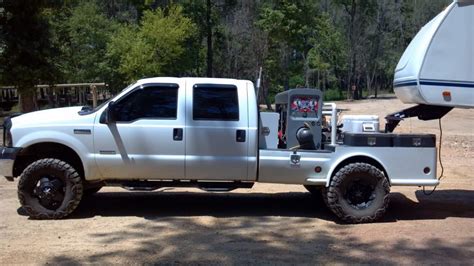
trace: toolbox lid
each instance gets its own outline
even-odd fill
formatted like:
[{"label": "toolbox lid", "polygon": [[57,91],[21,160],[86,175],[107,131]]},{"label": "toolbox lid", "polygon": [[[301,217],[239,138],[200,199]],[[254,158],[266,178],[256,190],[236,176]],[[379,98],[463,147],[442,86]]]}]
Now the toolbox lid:
[{"label": "toolbox lid", "polygon": [[431,148],[436,147],[436,135],[432,134],[398,134],[376,133],[361,133],[345,132],[344,135],[343,144],[349,146],[355,146],[378,147],[402,147],[425,148],[427,147]]},{"label": "toolbox lid", "polygon": [[393,146],[396,147],[436,147],[436,135],[432,134],[394,134],[393,137]]},{"label": "toolbox lid", "polygon": [[344,132],[344,139],[343,144],[349,146],[353,146],[382,147],[392,147],[393,143],[392,134],[382,133],[360,133]]}]

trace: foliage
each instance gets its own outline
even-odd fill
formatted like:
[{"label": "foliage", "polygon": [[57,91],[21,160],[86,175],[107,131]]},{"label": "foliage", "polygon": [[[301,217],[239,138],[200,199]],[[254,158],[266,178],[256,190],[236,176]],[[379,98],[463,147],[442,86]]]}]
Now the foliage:
[{"label": "foliage", "polygon": [[52,24],[56,34],[55,42],[61,51],[61,61],[63,74],[69,82],[73,83],[78,82],[100,82],[110,78],[114,70],[110,68],[110,63],[106,58],[106,49],[112,34],[116,29],[118,25],[113,21],[108,19],[101,11],[96,3],[92,1],[88,1],[80,3],[70,10],[66,7],[61,14],[53,14]]},{"label": "foliage", "polygon": [[345,95],[342,92],[342,91],[336,88],[332,89],[329,89],[324,91],[323,98],[324,101],[334,101],[341,100],[345,99]]},{"label": "foliage", "polygon": [[118,59],[119,65],[118,71],[125,76],[128,82],[141,78],[146,77],[165,75],[177,75],[186,71],[186,64],[181,64],[187,60],[186,41],[194,36],[196,29],[192,21],[184,16],[182,12],[182,7],[178,6],[171,6],[166,9],[159,8],[154,11],[145,11],[143,17],[141,25],[123,25],[112,38],[108,48],[108,55],[109,57]]},{"label": "foliage", "polygon": [[[266,5],[262,9],[259,21],[257,23],[268,35],[270,46],[269,56],[267,62],[271,70],[275,72],[280,72],[280,75],[276,77],[276,82],[283,82],[286,89],[290,88],[290,77],[289,72],[293,70],[301,73],[304,77],[303,85],[309,86],[308,80],[309,76],[308,58],[308,54],[313,45],[312,41],[316,34],[317,15],[319,11],[315,1],[308,0],[292,1],[285,0]],[[279,80],[280,76],[284,80]]]},{"label": "foliage", "polygon": [[18,88],[20,93],[20,100],[23,104],[22,111],[30,111],[37,108],[33,100],[34,93],[32,89],[37,83],[52,83],[57,75],[58,71],[54,63],[54,57],[55,49],[51,44],[49,26],[47,21],[42,14],[43,10],[47,7],[52,4],[48,1],[5,0],[1,2],[0,11],[1,32],[0,51],[0,71],[1,83],[6,84],[10,84]]},{"label": "foliage", "polygon": [[328,14],[324,13],[316,20],[316,29],[317,35],[312,40],[313,46],[309,52],[309,65],[316,77],[312,83],[316,87],[324,89],[327,87],[337,87],[341,81],[338,75],[344,71],[347,67],[346,56],[347,58],[346,47],[342,34],[338,30],[332,23]]},{"label": "foliage", "polygon": [[70,0],[66,1],[48,0],[29,1],[23,0],[0,0],[0,83],[17,86],[23,95],[34,95],[33,85],[41,83],[70,82],[106,82],[112,89],[117,90],[136,79],[153,76],[205,76],[235,78],[255,80],[259,68],[263,66],[263,99],[268,99],[280,91],[294,87],[315,87],[324,90],[327,100],[344,99],[350,86],[355,85],[360,96],[391,90],[395,65],[409,42],[422,26],[449,4],[452,0],[428,0],[406,1],[378,0],[255,0],[117,0],[111,1],[89,0]]}]

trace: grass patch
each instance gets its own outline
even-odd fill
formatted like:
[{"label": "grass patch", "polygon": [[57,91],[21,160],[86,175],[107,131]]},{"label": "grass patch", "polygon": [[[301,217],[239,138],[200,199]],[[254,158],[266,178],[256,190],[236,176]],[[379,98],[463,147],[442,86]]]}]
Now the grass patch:
[{"label": "grass patch", "polygon": [[326,101],[337,101],[346,99],[346,97],[345,93],[341,92],[341,90],[335,89],[329,89],[324,91],[323,92],[323,100]]}]

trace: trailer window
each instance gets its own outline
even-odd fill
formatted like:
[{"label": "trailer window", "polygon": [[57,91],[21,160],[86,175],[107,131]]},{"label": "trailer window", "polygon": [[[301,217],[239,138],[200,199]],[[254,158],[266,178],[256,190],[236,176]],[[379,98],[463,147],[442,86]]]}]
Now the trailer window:
[{"label": "trailer window", "polygon": [[193,120],[207,120],[230,121],[239,121],[239,115],[238,96],[237,87],[233,85],[200,84],[196,84],[193,89]]},{"label": "trailer window", "polygon": [[117,103],[117,122],[128,122],[140,119],[177,119],[177,107],[178,87],[173,86],[169,87],[152,86],[139,89],[133,92],[124,99]]}]

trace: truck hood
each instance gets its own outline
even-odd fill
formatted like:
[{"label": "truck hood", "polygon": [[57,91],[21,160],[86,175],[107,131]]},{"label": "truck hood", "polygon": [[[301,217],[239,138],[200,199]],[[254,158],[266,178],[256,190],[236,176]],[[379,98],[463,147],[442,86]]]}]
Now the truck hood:
[{"label": "truck hood", "polygon": [[64,124],[68,124],[77,122],[82,121],[89,116],[93,120],[94,115],[86,115],[82,116],[77,113],[83,108],[79,106],[77,107],[73,107],[57,108],[39,111],[23,114],[19,116],[12,118],[13,125],[22,127],[27,126],[27,127],[39,125],[44,126],[51,125]]}]

